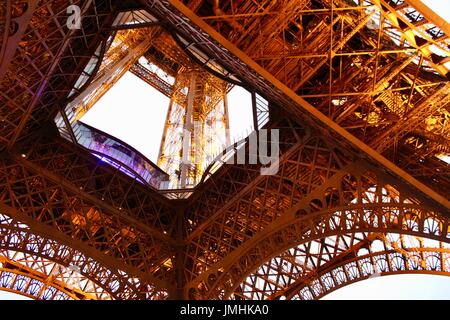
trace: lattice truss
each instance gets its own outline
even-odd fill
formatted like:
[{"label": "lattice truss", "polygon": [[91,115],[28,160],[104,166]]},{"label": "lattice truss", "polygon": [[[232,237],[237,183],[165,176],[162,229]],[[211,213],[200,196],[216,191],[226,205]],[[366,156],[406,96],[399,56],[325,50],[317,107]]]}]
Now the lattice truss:
[{"label": "lattice truss", "polygon": [[[448,243],[440,243],[434,240],[425,241],[421,238],[409,236],[400,236],[396,234],[388,234],[389,240],[382,234],[377,239],[376,234],[372,234],[372,239],[368,240],[368,233],[357,233],[352,235],[336,236],[326,238],[293,248],[274,258],[259,268],[256,272],[249,276],[234,295],[234,299],[308,299],[318,299],[331,292],[344,286],[361,280],[384,275],[408,273],[438,273],[448,275],[450,270],[450,253]],[[327,268],[327,263],[336,258],[342,258],[340,263]],[[432,217],[426,222],[432,226],[439,224]],[[348,251],[349,247],[353,247],[353,250]]]},{"label": "lattice truss", "polygon": [[[229,139],[228,108],[225,97],[232,86],[203,70],[182,68],[178,73],[175,82],[174,89],[163,134],[158,165],[172,177],[172,189],[183,188],[195,186],[201,179],[207,167],[227,145]],[[189,143],[185,144],[188,138]]]},{"label": "lattice truss", "polygon": [[[290,278],[306,281],[307,285],[328,262],[330,267],[341,262],[345,253],[350,260],[358,250],[361,241],[368,243],[375,240],[373,234],[402,233],[448,242],[448,220],[437,212],[424,210],[414,199],[404,198],[396,187],[386,182],[371,169],[358,162],[351,161],[346,155],[333,153],[333,147],[327,147],[326,142],[316,138],[306,136],[302,143],[292,141],[290,150],[282,155],[279,175],[266,177],[251,177],[248,168],[235,168],[224,177],[212,177],[205,187],[209,190],[192,210],[191,219],[199,224],[188,223],[186,232],[190,241],[185,260],[190,297],[253,298],[275,298],[279,290],[297,290],[290,287],[292,280],[287,281],[282,269],[275,279],[270,272],[273,265],[282,262],[284,256],[295,250],[304,250],[306,264],[291,270]],[[233,189],[238,184],[236,176],[250,184],[236,195]],[[255,268],[260,272],[245,279],[241,276]],[[268,262],[271,255],[280,253],[283,249],[288,251]],[[212,211],[217,213],[212,216],[207,213]],[[437,234],[437,239],[427,233]],[[403,252],[398,252],[404,257],[409,257]],[[245,285],[239,286],[245,280]]]},{"label": "lattice truss", "polygon": [[[0,3],[0,288],[39,299],[317,299],[345,285],[374,276],[407,273],[449,274],[450,169],[443,157],[449,154],[449,25],[424,6],[408,0],[347,1],[343,0],[190,1],[166,0],[115,1],[7,0]],[[186,183],[201,182],[177,200],[102,162],[77,143],[76,121],[129,70],[171,99],[159,164],[184,176]],[[276,175],[261,176],[261,164],[228,164],[225,160],[243,149],[247,159],[252,153],[248,137],[208,164],[218,150],[205,151],[202,165],[196,169],[183,166],[183,160],[195,157],[195,148],[183,156],[179,136],[182,129],[193,130],[185,114],[203,124],[203,138],[212,144],[227,126],[226,102],[223,97],[235,83],[269,100],[267,130],[279,130],[280,156]],[[80,30],[67,29],[67,8],[69,4],[79,5],[83,18]],[[187,192],[171,190],[174,198]]]},{"label": "lattice truss", "polygon": [[[54,241],[48,241],[37,235],[30,233],[30,228],[26,225],[15,221],[5,215],[1,215],[2,235],[1,266],[1,287],[12,292],[18,291],[32,298],[61,300],[70,299],[111,299],[111,295],[102,288],[82,275],[81,270],[61,265],[51,260],[57,259],[61,262],[65,256],[68,261],[81,262],[87,259],[82,254],[60,245]],[[39,250],[41,245],[45,246],[43,250]]]}]

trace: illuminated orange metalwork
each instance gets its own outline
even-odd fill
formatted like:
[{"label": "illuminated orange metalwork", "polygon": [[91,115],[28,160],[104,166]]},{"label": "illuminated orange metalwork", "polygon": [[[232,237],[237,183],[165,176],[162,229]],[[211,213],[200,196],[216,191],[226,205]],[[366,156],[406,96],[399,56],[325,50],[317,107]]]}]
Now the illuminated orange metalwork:
[{"label": "illuminated orange metalwork", "polygon": [[[117,1],[5,0],[0,6],[0,288],[38,299],[318,299],[332,291],[359,280],[387,274],[420,273],[450,275],[450,141],[450,25],[419,1],[401,0],[323,0],[205,1],[153,0]],[[116,147],[122,158],[87,148],[77,121],[128,70],[171,98],[158,165],[171,176],[173,189],[155,187],[156,170],[123,142],[90,131],[95,143],[112,140],[100,150]],[[222,156],[218,140],[225,139],[228,122],[226,94],[236,83],[268,101],[265,129],[279,130],[279,171],[272,175],[261,175],[260,164],[231,164],[223,159],[236,156],[238,148],[250,156],[250,137],[230,146]],[[80,30],[66,27],[68,5],[79,5],[83,18]],[[183,141],[183,130],[192,134]],[[194,123],[202,127],[197,136]]]}]

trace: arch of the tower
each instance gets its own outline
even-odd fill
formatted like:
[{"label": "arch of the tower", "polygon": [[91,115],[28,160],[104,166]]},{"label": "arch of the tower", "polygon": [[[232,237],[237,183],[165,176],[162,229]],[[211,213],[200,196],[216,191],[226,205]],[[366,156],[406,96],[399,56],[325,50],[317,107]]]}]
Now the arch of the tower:
[{"label": "arch of the tower", "polygon": [[429,274],[450,276],[450,244],[413,236],[390,233],[386,234],[369,233],[365,232],[340,236],[334,236],[318,239],[292,248],[273,258],[258,268],[255,272],[248,276],[231,297],[237,299],[300,299],[305,300],[318,299],[338,289],[359,281],[379,276],[405,274]]},{"label": "arch of the tower", "polygon": [[[253,285],[253,292],[249,293],[248,284],[264,269],[268,274],[274,270],[265,266],[282,261],[279,257],[283,257],[296,250],[306,255],[304,265],[292,271],[292,278],[299,278],[309,270],[313,274],[320,276],[323,268],[323,275],[349,263],[357,263],[359,255],[353,257],[358,247],[365,243],[367,249],[373,241],[395,234],[411,237],[420,243],[412,246],[397,244],[390,248],[384,248],[381,253],[369,250],[366,256],[362,255],[361,259],[369,257],[384,256],[386,262],[400,255],[405,261],[421,250],[426,266],[417,267],[411,263],[404,263],[402,267],[396,268],[393,262],[388,269],[380,269],[372,257],[373,269],[386,274],[398,272],[425,272],[442,274],[447,272],[448,247],[445,243],[450,243],[449,224],[448,217],[437,208],[427,208],[419,199],[412,196],[404,186],[397,187],[390,180],[377,170],[359,163],[354,163],[342,170],[298,203],[281,213],[280,217],[235,249],[188,284],[188,294],[194,298],[224,298],[249,296],[258,297],[259,287]],[[327,285],[312,296],[319,297],[333,289],[369,276],[361,272],[358,277],[352,275],[333,286]],[[433,240],[439,244],[435,249],[420,244],[421,238]],[[273,276],[281,282],[286,280],[281,273]],[[266,296],[260,294],[260,298],[272,297],[277,290]],[[440,268],[433,262],[435,257],[439,258]],[[326,262],[333,260],[335,265],[326,267]],[[304,286],[309,288],[310,283],[306,282]],[[342,260],[337,259],[344,253]]]},{"label": "arch of the tower", "polygon": [[71,292],[60,287],[55,284],[49,284],[45,283],[45,279],[40,278],[40,277],[17,271],[13,269],[1,268],[0,271],[0,290],[3,291],[27,297],[32,299],[47,300],[71,300],[75,298],[69,294]]},{"label": "arch of the tower", "polygon": [[8,249],[3,249],[1,254],[0,283],[0,290],[14,293],[38,300],[82,300],[86,299],[103,300],[109,300],[113,298],[108,292],[85,277],[78,273],[72,268],[66,268],[56,263],[41,257],[22,252],[18,252]]},{"label": "arch of the tower", "polygon": [[167,296],[167,292],[133,277],[118,269],[109,268],[80,251],[55,239],[51,239],[32,230],[28,225],[18,221],[8,215],[0,213],[0,290],[18,293],[34,299],[93,299],[97,300],[124,299],[163,299]]},{"label": "arch of the tower", "polygon": [[[8,0],[0,3],[0,17],[7,21],[0,28],[0,109],[0,289],[39,299],[162,299],[172,295],[198,299],[317,299],[341,287],[374,276],[409,273],[450,274],[449,190],[448,165],[436,156],[449,153],[447,137],[449,92],[449,32],[413,8],[408,1],[365,1],[371,9],[346,0],[290,1],[254,1],[236,8],[227,1],[122,1],[108,0],[78,1],[85,16],[80,31],[65,28],[67,0],[17,1]],[[118,165],[106,168],[91,153],[107,157],[108,143],[93,149],[91,142],[74,144],[81,138],[101,135],[74,123],[127,69],[139,68],[139,55],[156,63],[161,54],[170,60],[164,67],[178,73],[178,64],[205,67],[221,79],[243,84],[270,99],[271,119],[268,127],[281,130],[279,172],[271,176],[261,176],[259,165],[227,165],[204,177],[191,198],[178,207],[146,185],[154,167],[144,165],[145,171],[115,169],[140,156],[117,139],[111,142],[129,155]],[[184,114],[201,115],[208,123],[206,97],[221,97],[226,88],[208,90],[205,80],[186,73],[179,80],[180,111],[173,127],[195,130]],[[172,171],[199,179],[203,169],[187,166],[188,155]],[[175,89],[145,69],[149,82],[170,94]],[[62,136],[74,143],[52,136],[47,123],[58,114],[56,122]],[[167,164],[181,148],[166,150]],[[214,118],[228,120],[221,107]],[[158,39],[158,51],[149,50],[154,39]],[[174,129],[172,142],[181,142]],[[114,44],[112,34],[123,40]],[[62,102],[73,103],[62,110]]]}]

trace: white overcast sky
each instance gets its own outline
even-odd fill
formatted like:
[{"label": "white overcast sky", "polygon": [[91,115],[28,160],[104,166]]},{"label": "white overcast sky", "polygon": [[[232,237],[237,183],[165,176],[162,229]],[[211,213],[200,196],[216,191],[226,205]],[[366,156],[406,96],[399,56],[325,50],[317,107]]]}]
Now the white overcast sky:
[{"label": "white overcast sky", "polygon": [[[128,72],[81,120],[126,141],[154,162],[156,162],[159,150],[163,127],[168,107],[168,99],[163,95]],[[427,275],[396,275],[372,278],[345,287],[330,294],[322,299],[450,299],[450,277]],[[236,88],[229,96],[229,108],[231,133],[237,139],[245,134],[252,126],[252,116],[249,93],[240,88]],[[427,5],[444,18],[450,23],[450,0],[421,0]],[[0,291],[0,300],[29,299],[24,297],[11,293]]]}]

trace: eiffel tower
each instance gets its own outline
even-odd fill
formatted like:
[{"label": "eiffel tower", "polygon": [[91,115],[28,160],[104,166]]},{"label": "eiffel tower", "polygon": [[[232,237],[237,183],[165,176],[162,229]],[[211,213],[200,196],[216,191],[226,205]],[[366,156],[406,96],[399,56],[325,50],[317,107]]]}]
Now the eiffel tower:
[{"label": "eiffel tower", "polygon": [[[5,0],[0,2],[0,289],[40,299],[318,299],[339,288],[374,276],[411,273],[450,275],[450,164],[450,25],[421,2],[414,0],[75,0]],[[125,142],[82,123],[81,118],[126,72],[131,72],[171,99],[158,165],[152,163]],[[226,135],[227,121],[226,92],[236,84],[251,92],[255,131],[265,129],[279,132],[278,172],[261,176],[262,164],[233,164],[223,160],[241,153],[251,156],[251,137],[243,139],[209,161],[204,156],[197,167],[185,164],[195,154],[206,155],[205,146]],[[189,142],[187,150],[179,143],[176,129],[193,132],[193,120],[201,124],[200,143]],[[218,124],[207,139],[208,124]]]}]

